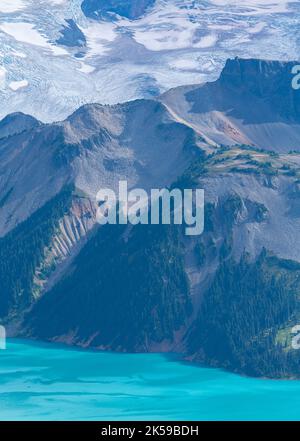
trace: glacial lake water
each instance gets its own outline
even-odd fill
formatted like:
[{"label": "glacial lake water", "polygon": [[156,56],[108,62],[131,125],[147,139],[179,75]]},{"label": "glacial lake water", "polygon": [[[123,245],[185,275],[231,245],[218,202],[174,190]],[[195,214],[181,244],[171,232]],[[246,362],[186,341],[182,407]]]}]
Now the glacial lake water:
[{"label": "glacial lake water", "polygon": [[0,420],[195,420],[300,420],[300,381],[279,381],[247,378],[216,369],[206,368],[180,362],[175,357],[156,354],[120,354],[77,350],[58,345],[34,343],[17,340],[9,340],[6,351],[0,351]]}]

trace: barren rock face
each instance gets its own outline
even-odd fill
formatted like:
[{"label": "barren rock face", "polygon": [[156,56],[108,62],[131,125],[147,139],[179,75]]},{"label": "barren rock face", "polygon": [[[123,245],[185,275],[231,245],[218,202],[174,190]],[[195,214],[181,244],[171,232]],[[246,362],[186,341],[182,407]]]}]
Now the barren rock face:
[{"label": "barren rock face", "polygon": [[[1,205],[0,235],[2,236],[26,219],[63,189],[65,185],[72,183],[94,202],[97,193],[102,186],[117,189],[119,180],[127,180],[129,187],[138,186],[148,189],[170,185],[184,170],[197,151],[197,138],[191,128],[177,122],[163,105],[155,101],[140,100],[125,104],[113,106],[89,105],[82,107],[63,122],[46,125],[39,124],[26,128],[19,134],[0,140],[0,179]],[[18,130],[24,120],[24,116],[12,117],[1,123],[8,129]]]},{"label": "barren rock face", "polygon": [[112,13],[132,19],[137,19],[141,17],[147,10],[151,6],[155,4],[155,0],[111,0],[84,0],[82,4],[82,10],[86,16],[95,19],[99,19],[107,17]]},{"label": "barren rock face", "polygon": [[190,123],[202,133],[206,135],[211,142],[227,145],[233,145],[238,143],[250,144],[260,148],[282,152],[299,149],[300,141],[300,95],[292,86],[292,68],[298,63],[294,62],[283,63],[281,62],[249,59],[237,59],[227,61],[219,79],[214,82],[196,86],[178,88],[170,91],[163,95],[161,100],[180,117]]}]

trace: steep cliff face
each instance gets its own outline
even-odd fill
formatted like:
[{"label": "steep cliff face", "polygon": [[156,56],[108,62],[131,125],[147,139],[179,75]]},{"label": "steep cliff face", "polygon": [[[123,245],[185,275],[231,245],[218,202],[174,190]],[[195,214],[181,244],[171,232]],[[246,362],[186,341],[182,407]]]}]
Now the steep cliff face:
[{"label": "steep cliff face", "polygon": [[154,5],[155,0],[84,0],[82,4],[82,10],[87,17],[94,19],[98,19],[108,17],[112,14],[117,14],[126,17],[130,19],[137,19],[144,15],[148,8]]},{"label": "steep cliff face", "polygon": [[73,258],[84,244],[89,233],[95,224],[95,207],[89,199],[75,190],[74,186],[66,186],[52,199],[39,209],[28,219],[20,224],[3,238],[0,239],[0,284],[1,288],[0,305],[0,319],[17,314],[22,315],[22,311],[29,306],[48,290],[60,275],[69,265]]},{"label": "steep cliff face", "polygon": [[283,152],[299,148],[300,142],[300,97],[298,92],[292,88],[292,69],[296,62],[286,63],[275,61],[235,59],[228,60],[220,77],[216,82],[204,84],[199,86],[188,86],[171,90],[162,96],[161,100],[180,118],[190,124],[201,133],[205,134],[208,140],[212,143],[231,145],[243,143],[261,148]]},{"label": "steep cliff face", "polygon": [[165,226],[148,227],[142,226],[135,228],[130,233],[123,227],[109,226],[100,229],[75,260],[70,270],[62,280],[36,303],[23,324],[23,330],[27,336],[66,342],[83,346],[128,351],[168,350],[175,342],[177,333],[183,328],[192,310],[187,276],[184,270],[184,257],[182,244],[178,229]]},{"label": "steep cliff face", "polygon": [[251,94],[259,100],[263,100],[273,114],[260,112],[253,113],[253,119],[256,115],[257,122],[276,122],[276,116],[280,119],[287,121],[291,124],[300,122],[300,98],[299,94],[292,86],[293,75],[292,70],[297,63],[296,62],[289,62],[267,61],[251,59],[240,59],[227,60],[220,78],[220,84],[227,89],[232,90],[233,93],[247,96]]},{"label": "steep cliff face", "polygon": [[50,237],[48,242],[43,250],[42,258],[39,264],[35,266],[33,277],[33,283],[32,292],[35,299],[39,298],[42,295],[54,285],[60,277],[62,272],[66,270],[72,260],[80,250],[87,240],[88,235],[95,225],[95,214],[96,208],[92,201],[86,197],[78,195],[75,191],[71,196],[70,208],[59,218],[55,227]]},{"label": "steep cliff face", "polygon": [[37,270],[42,264],[46,256],[46,249],[50,246],[53,236],[56,235],[59,228],[60,219],[64,217],[69,210],[71,205],[71,198],[72,192],[71,188],[67,188],[40,209],[36,211],[33,215],[0,240],[0,284],[1,288],[0,307],[0,315],[1,319],[9,315],[14,312],[22,313],[22,310],[29,306],[35,298],[35,274]]}]

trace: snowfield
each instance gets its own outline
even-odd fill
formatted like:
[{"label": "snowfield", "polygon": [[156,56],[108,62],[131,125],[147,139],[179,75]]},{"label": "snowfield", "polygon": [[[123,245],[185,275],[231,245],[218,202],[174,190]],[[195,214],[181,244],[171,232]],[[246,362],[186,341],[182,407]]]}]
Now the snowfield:
[{"label": "snowfield", "polygon": [[[206,2],[187,0],[157,0],[155,6],[139,19],[133,20],[114,15],[105,20],[94,20],[86,18],[81,9],[82,0],[0,0],[0,96],[1,102],[0,119],[10,112],[21,111],[31,114],[45,122],[64,118],[84,103],[97,102],[112,104],[139,98],[149,98],[177,86],[214,80],[218,77],[226,59],[234,56],[286,60],[300,59],[297,41],[300,6],[298,2],[267,0],[244,0],[240,1],[212,0]],[[25,78],[30,87],[15,87]]]},{"label": "snowfield", "polygon": [[15,12],[24,8],[25,6],[25,2],[22,0],[1,0],[0,7],[0,12],[3,13],[10,13]]}]

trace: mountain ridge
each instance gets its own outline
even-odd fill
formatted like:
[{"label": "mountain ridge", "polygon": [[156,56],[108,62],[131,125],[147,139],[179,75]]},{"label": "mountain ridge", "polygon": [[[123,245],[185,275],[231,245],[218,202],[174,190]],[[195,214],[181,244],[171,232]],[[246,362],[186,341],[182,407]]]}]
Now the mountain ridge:
[{"label": "mountain ridge", "polygon": [[[9,257],[0,259],[0,284],[6,291],[0,299],[0,320],[7,325],[10,335],[54,341],[99,349],[126,351],[177,351],[186,359],[203,362],[250,375],[278,378],[299,376],[297,352],[292,352],[290,330],[299,320],[300,223],[299,218],[300,142],[292,152],[287,152],[288,143],[300,136],[298,96],[291,91],[280,109],[272,105],[288,89],[290,64],[236,59],[228,62],[220,78],[217,82],[173,89],[158,100],[137,100],[111,106],[96,104],[84,105],[63,121],[51,124],[42,124],[0,140],[0,255]],[[103,186],[116,190],[119,180],[128,180],[129,188],[140,187],[145,189],[174,186],[181,188],[205,188],[205,234],[195,238],[186,238],[179,226],[114,226],[98,227],[95,218],[95,193]],[[284,74],[283,84],[276,81],[280,68]],[[261,148],[262,140],[269,142],[266,149]],[[247,333],[240,332],[244,322],[247,326]],[[262,301],[261,314],[255,314]],[[265,107],[260,106],[266,97]],[[277,133],[284,128],[280,138]],[[266,82],[268,90],[262,90]]]},{"label": "mountain ridge", "polygon": [[260,148],[284,152],[294,149],[300,144],[299,131],[300,100],[299,93],[292,88],[292,68],[297,62],[286,62],[235,58],[227,61],[219,79],[214,82],[177,88],[163,94],[160,98],[176,115],[206,135],[212,144],[233,145],[239,143],[253,145]]},{"label": "mountain ridge", "polygon": [[[63,121],[51,124],[40,124],[31,131],[20,133],[0,141],[0,156],[2,163],[0,167],[0,192],[4,195],[11,191],[1,207],[0,236],[5,234],[59,192],[72,179],[77,188],[93,198],[100,187],[109,185],[116,190],[119,180],[127,179],[130,187],[136,184],[146,188],[156,185],[164,186],[172,182],[188,163],[190,154],[197,153],[199,141],[190,128],[175,121],[163,105],[153,100],[138,100],[128,103],[111,106],[104,106],[97,104],[84,105]],[[166,149],[170,152],[169,161],[163,161]],[[140,132],[140,127],[144,127],[144,133]]]}]

